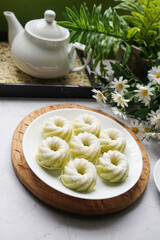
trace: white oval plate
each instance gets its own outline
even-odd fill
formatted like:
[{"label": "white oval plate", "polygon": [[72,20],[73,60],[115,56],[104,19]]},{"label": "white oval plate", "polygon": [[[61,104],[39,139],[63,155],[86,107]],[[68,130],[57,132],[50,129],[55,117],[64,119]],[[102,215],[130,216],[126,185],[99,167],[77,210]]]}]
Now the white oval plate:
[{"label": "white oval plate", "polygon": [[160,193],[160,158],[156,163],[154,167],[153,174],[154,180],[157,188]]},{"label": "white oval plate", "polygon": [[[141,152],[138,145],[135,140],[127,130],[122,126],[115,121],[110,118],[106,116],[92,111],[81,109],[73,109],[68,108],[64,109],[60,109],[51,111],[44,114],[37,118],[30,124],[25,133],[23,139],[23,152],[26,160],[29,166],[34,173],[44,182],[51,187],[65,194],[75,197],[86,199],[98,200],[99,199],[106,199],[118,196],[126,192],[133,187],[138,180],[140,176],[142,171],[143,163]],[[93,115],[100,120],[102,128],[103,129],[110,127],[116,128],[123,132],[126,138],[127,143],[126,146],[125,153],[129,162],[129,175],[123,183],[110,183],[106,180],[101,179],[98,175],[96,187],[95,191],[88,193],[79,193],[71,190],[65,187],[62,183],[60,179],[60,170],[46,170],[39,165],[35,159],[35,155],[37,151],[39,145],[43,139],[43,137],[41,133],[41,129],[45,121],[50,117],[57,115],[63,116],[73,122],[75,118],[84,113],[92,114]]]}]

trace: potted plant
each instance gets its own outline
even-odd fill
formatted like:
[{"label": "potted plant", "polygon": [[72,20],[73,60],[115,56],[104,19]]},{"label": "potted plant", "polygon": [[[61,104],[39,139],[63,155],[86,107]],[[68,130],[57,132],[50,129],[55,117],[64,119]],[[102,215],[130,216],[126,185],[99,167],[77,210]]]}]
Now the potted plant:
[{"label": "potted plant", "polygon": [[[100,5],[98,6],[94,5],[91,14],[88,9],[88,8],[84,2],[80,8],[80,14],[73,6],[73,9],[66,8],[65,18],[68,20],[57,23],[71,30],[72,34],[71,41],[78,41],[82,43],[85,43],[86,47],[85,52],[87,53],[92,46],[94,50],[93,58],[95,59],[95,67],[100,61],[101,65],[102,74],[103,76],[103,65],[102,61],[106,59],[111,51],[112,49],[115,55],[116,55],[120,49],[120,45],[123,44],[124,53],[120,60],[124,66],[129,58],[132,48],[136,56],[140,55],[145,58],[149,60],[155,59],[155,62],[160,55],[160,0],[114,0],[121,2],[114,9],[110,8],[106,9],[102,15],[102,6]],[[118,15],[115,9],[127,10],[131,14],[120,16]]]},{"label": "potted plant", "polygon": [[[57,22],[62,26],[68,28],[71,32],[71,42],[78,41],[86,45],[85,52],[86,54],[92,47],[93,51],[94,67],[99,63],[101,76],[98,79],[101,86],[101,91],[93,90],[95,94],[94,96],[99,103],[108,102],[112,104],[114,113],[125,118],[129,116],[141,121],[132,123],[135,132],[143,128],[145,136],[159,136],[160,122],[160,66],[157,65],[160,64],[160,0],[114,0],[120,2],[115,8],[108,7],[102,15],[101,5],[98,6],[94,5],[91,13],[84,2],[80,7],[80,13],[73,6],[73,9],[66,8],[65,17],[67,21]],[[107,68],[105,61],[108,57],[111,51],[116,55],[116,63],[111,63],[112,70]],[[127,10],[127,14],[122,16],[117,13],[117,9]],[[146,71],[144,76],[137,74]],[[142,125],[142,120],[145,123]],[[147,126],[145,131],[145,126]]]},{"label": "potted plant", "polygon": [[[120,1],[120,4],[115,7],[115,9],[127,10],[131,14],[122,16],[123,18],[128,24],[132,28],[136,28],[138,30],[134,36],[131,49],[132,49],[130,58],[127,64],[133,72],[144,81],[147,75],[147,72],[156,61],[159,56],[160,52],[160,1],[149,0],[143,1],[145,0],[114,0],[116,1]],[[121,61],[121,56],[125,50],[123,44],[118,54],[116,59]],[[143,66],[143,70],[142,72],[141,66]]]}]

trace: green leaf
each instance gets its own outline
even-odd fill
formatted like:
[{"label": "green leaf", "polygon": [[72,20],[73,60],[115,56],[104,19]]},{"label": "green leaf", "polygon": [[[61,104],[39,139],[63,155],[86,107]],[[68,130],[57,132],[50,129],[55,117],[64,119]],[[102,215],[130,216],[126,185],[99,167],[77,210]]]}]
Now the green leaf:
[{"label": "green leaf", "polygon": [[103,22],[99,21],[98,30],[100,32],[105,32],[105,28]]},{"label": "green leaf", "polygon": [[114,42],[113,47],[113,51],[115,55],[117,54],[121,43],[121,39],[118,39]]},{"label": "green leaf", "polygon": [[113,26],[113,30],[115,35],[119,35],[120,29],[120,22],[117,14],[115,10],[113,13],[113,15],[112,20],[114,24]]},{"label": "green leaf", "polygon": [[81,28],[75,24],[71,22],[65,21],[60,21],[58,22],[57,23],[57,24],[65,28],[69,28],[67,29],[74,31],[78,30],[78,32]]},{"label": "green leaf", "polygon": [[104,26],[104,27],[106,31],[106,32],[111,33],[111,29],[110,22],[112,19],[112,9],[110,8],[106,10],[103,15],[103,21],[102,19]]},{"label": "green leaf", "polygon": [[91,24],[92,26],[92,22],[91,15],[87,6],[85,2],[84,1],[83,5],[85,12],[86,15],[90,26]]},{"label": "green leaf", "polygon": [[75,6],[72,7],[72,11],[73,11],[75,15],[77,15],[78,18],[80,18],[79,12],[77,10]]},{"label": "green leaf", "polygon": [[117,77],[125,75],[123,73],[123,72],[118,65],[112,62],[110,62],[112,68],[114,72],[114,76]]},{"label": "green leaf", "polygon": [[92,49],[93,44],[94,46],[95,38],[96,38],[95,34],[89,33],[88,32],[87,39],[85,45],[86,45],[85,49],[84,54],[87,54],[89,51],[91,47]]},{"label": "green leaf", "polygon": [[136,12],[132,12],[132,15],[138,18],[143,24],[145,28],[148,28],[148,22],[146,18],[142,15],[141,14]]},{"label": "green leaf", "polygon": [[70,35],[70,42],[74,42],[78,40],[79,36],[81,31],[72,31]]},{"label": "green leaf", "polygon": [[103,45],[104,43],[104,47],[102,53],[104,61],[106,59],[107,59],[108,56],[111,50],[113,43],[113,39],[115,38],[111,37],[106,37],[106,40],[105,38]]},{"label": "green leaf", "polygon": [[150,110],[151,110],[155,111],[159,109],[159,104],[153,103],[151,103],[150,106]]},{"label": "green leaf", "polygon": [[72,22],[77,24],[79,27],[83,27],[83,25],[78,16],[77,17],[77,13],[76,15],[72,10],[67,7],[66,6],[66,11],[69,17],[72,21]]},{"label": "green leaf", "polygon": [[150,111],[150,109],[148,108],[143,108],[138,110],[130,112],[129,111],[129,115],[130,115],[140,118],[141,120],[145,120],[147,115]]},{"label": "green leaf", "polygon": [[123,56],[122,63],[124,66],[126,64],[129,58],[131,51],[131,46],[128,44],[126,44],[126,49]]},{"label": "green leaf", "polygon": [[101,59],[101,53],[99,53],[96,57],[94,63],[94,67],[93,65],[94,69],[95,69],[100,61]]},{"label": "green leaf", "polygon": [[136,34],[136,33],[140,31],[139,28],[135,27],[134,27],[130,29],[129,30],[127,35],[127,39],[132,40]]},{"label": "green leaf", "polygon": [[81,5],[80,10],[80,18],[83,23],[86,27],[87,28],[89,29],[90,24],[87,16],[84,8],[83,5]]},{"label": "green leaf", "polygon": [[62,14],[65,20],[69,21],[69,22],[73,20],[68,16],[69,15],[65,12],[62,13]]},{"label": "green leaf", "polygon": [[80,43],[85,44],[87,38],[88,32],[89,31],[82,31],[78,39]]},{"label": "green leaf", "polygon": [[95,6],[94,9],[92,17],[92,22],[93,24],[96,28],[97,30],[99,22],[100,21],[102,17],[101,14],[101,10],[102,6],[100,4],[97,8],[96,5],[93,6]]},{"label": "green leaf", "polygon": [[94,47],[96,55],[99,55],[100,52],[101,54],[103,42],[104,36],[104,34],[100,33],[102,34],[96,34],[95,37]]},{"label": "green leaf", "polygon": [[[134,1],[135,0],[121,0],[121,3],[115,7],[113,8],[118,9],[120,9],[131,12],[135,11],[137,12],[141,12],[141,8],[139,3]],[[116,1],[118,0],[114,0]]]}]

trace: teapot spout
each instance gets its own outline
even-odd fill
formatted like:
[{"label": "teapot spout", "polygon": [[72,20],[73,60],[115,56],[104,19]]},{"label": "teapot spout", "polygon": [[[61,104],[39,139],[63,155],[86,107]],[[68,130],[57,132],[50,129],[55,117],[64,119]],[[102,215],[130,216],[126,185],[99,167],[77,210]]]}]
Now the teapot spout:
[{"label": "teapot spout", "polygon": [[18,33],[23,30],[23,27],[22,26],[17,19],[13,12],[8,11],[4,11],[4,14],[8,23],[8,38],[10,46],[11,46],[13,40]]}]

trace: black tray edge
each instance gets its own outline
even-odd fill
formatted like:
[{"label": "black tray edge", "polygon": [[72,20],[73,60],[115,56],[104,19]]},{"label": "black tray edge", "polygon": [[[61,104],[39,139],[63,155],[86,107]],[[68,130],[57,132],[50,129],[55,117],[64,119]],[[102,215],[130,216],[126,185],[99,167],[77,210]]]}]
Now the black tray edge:
[{"label": "black tray edge", "polygon": [[92,91],[91,93],[92,87],[83,87],[79,86],[63,85],[65,86],[59,85],[54,86],[52,85],[42,85],[38,84],[34,85],[27,84],[29,85],[21,84],[15,84],[17,85],[11,84],[2,84],[4,83],[0,84],[0,97],[31,97],[35,98],[39,97],[52,98],[92,98]]}]

